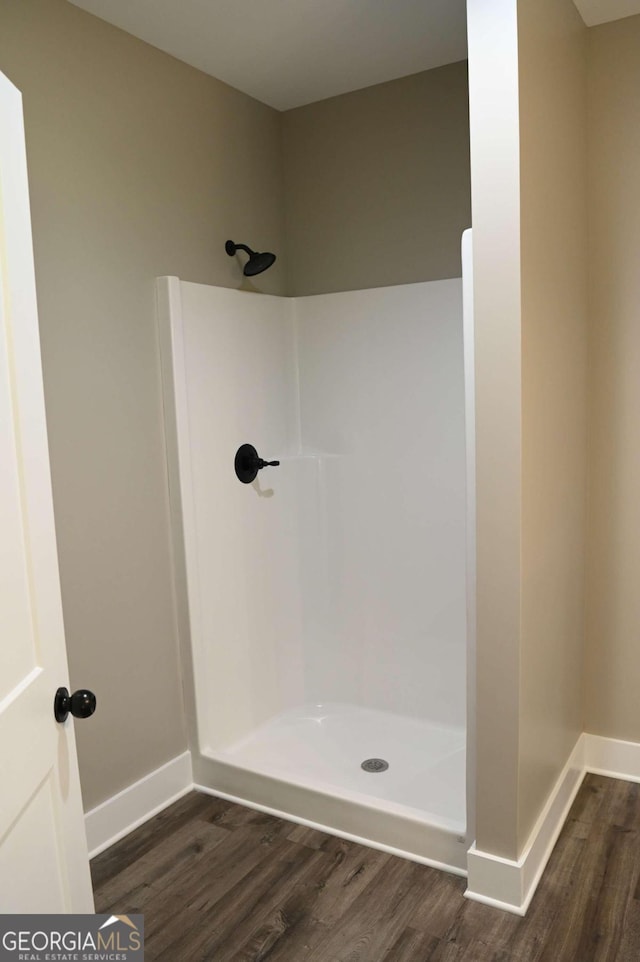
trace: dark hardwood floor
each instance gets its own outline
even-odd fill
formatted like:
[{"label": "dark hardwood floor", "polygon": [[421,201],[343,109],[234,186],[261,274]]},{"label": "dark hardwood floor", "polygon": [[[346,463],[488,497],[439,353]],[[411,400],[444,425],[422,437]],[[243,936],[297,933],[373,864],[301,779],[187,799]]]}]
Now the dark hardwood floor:
[{"label": "dark hardwood floor", "polygon": [[396,962],[640,962],[640,785],[589,775],[583,784],[525,920],[464,899],[465,880],[202,794],[189,794],[91,862],[97,912],[144,913],[147,962]]}]

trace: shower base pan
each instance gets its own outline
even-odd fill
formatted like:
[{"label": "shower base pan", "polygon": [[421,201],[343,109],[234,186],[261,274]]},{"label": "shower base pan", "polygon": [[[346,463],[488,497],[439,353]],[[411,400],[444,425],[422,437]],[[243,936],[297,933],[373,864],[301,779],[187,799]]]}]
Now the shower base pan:
[{"label": "shower base pan", "polygon": [[[465,804],[466,738],[464,729],[441,727],[419,720],[350,705],[327,704],[297,707],[273,718],[224,751],[205,752],[193,761],[198,788],[311,826],[466,876]],[[372,771],[362,769],[362,763],[373,760]],[[388,768],[381,770],[377,760],[388,762]]]}]

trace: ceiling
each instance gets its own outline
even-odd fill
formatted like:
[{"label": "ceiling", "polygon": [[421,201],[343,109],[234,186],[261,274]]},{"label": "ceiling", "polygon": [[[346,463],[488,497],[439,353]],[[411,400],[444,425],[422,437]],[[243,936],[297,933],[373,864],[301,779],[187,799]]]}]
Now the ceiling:
[{"label": "ceiling", "polygon": [[466,0],[71,0],[74,4],[277,109],[284,110],[466,58]]},{"label": "ceiling", "polygon": [[640,0],[573,0],[587,26],[592,26],[638,14],[640,14]]},{"label": "ceiling", "polygon": [[[467,56],[466,31],[466,0],[69,0],[77,6],[281,111],[463,59]],[[640,13],[640,0],[573,0],[588,27]]]}]

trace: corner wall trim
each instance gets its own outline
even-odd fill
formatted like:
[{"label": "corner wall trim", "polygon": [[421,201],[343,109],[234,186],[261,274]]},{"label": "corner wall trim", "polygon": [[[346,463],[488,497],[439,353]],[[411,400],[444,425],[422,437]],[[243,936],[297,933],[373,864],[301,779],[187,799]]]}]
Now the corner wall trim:
[{"label": "corner wall trim", "polygon": [[536,888],[585,775],[586,736],[582,734],[577,741],[566,764],[557,781],[537,822],[533,829],[520,859],[512,861],[479,850],[472,846],[468,853],[468,887],[465,893],[466,897],[521,916],[525,915]]},{"label": "corner wall trim", "polygon": [[97,855],[184,795],[193,788],[192,756],[190,752],[186,751],[131,785],[85,814],[85,824],[90,859]]}]

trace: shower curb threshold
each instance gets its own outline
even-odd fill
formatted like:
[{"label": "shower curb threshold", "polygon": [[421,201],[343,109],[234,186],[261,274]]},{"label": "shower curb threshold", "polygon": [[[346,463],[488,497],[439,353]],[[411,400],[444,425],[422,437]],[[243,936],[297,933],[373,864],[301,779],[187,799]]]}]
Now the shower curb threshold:
[{"label": "shower curb threshold", "polygon": [[391,855],[422,864],[435,869],[466,878],[467,870],[452,865],[412,853],[385,843],[378,842],[368,837],[361,836],[334,828],[323,823],[318,822],[277,809],[196,783],[192,786],[197,791],[232,802],[257,811],[274,816],[293,823],[384,852]]},{"label": "shower curb threshold", "polygon": [[386,810],[377,804],[367,804],[367,800],[331,792],[326,786],[322,788],[291,781],[275,775],[236,766],[225,760],[202,754],[194,757],[194,780],[196,789],[275,816],[442,870],[464,877],[467,873],[467,842],[463,833],[407,811],[403,812],[399,806]]}]

